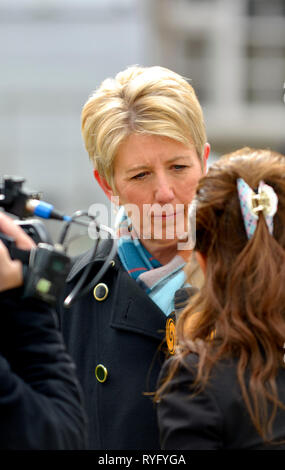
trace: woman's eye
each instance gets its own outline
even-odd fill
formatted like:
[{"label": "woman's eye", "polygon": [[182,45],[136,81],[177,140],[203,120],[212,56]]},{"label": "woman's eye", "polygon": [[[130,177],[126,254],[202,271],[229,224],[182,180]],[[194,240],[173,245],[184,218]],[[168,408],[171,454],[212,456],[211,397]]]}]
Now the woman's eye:
[{"label": "woman's eye", "polygon": [[180,171],[178,170],[182,170],[188,167],[186,166],[188,165],[180,165],[176,164],[178,165],[173,165],[173,167],[174,169]]},{"label": "woman's eye", "polygon": [[147,174],[147,172],[142,172],[140,173],[139,173],[133,176],[131,179],[143,179]]}]

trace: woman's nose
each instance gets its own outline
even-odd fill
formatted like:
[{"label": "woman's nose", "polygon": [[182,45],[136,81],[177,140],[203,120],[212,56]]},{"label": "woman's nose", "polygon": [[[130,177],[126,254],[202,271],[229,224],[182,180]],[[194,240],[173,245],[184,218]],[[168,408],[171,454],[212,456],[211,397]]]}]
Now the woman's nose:
[{"label": "woman's nose", "polygon": [[171,182],[167,177],[163,176],[157,178],[155,189],[155,202],[162,204],[170,203],[174,198],[174,190],[173,186]]}]

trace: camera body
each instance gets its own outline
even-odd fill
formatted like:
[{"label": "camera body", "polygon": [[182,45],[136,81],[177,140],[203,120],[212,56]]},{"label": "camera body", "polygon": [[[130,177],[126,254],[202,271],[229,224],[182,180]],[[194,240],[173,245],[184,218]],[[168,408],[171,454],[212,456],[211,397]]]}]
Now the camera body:
[{"label": "camera body", "polygon": [[46,243],[50,245],[53,245],[53,241],[47,229],[45,224],[40,220],[35,218],[29,218],[27,219],[21,220],[23,219],[15,220],[15,223],[21,227],[30,237],[35,243],[37,245],[40,243]]},{"label": "camera body", "polygon": [[[67,233],[71,224],[75,223],[89,228],[90,219],[95,222],[97,234],[90,257],[90,261],[95,257],[100,237],[101,231],[106,232],[113,242],[110,251],[105,261],[93,279],[87,283],[92,263],[87,264],[76,284],[63,303],[66,308],[70,308],[73,303],[90,291],[108,269],[116,251],[115,237],[112,230],[105,226],[98,223],[95,216],[81,210],[74,212],[71,217],[63,214],[54,209],[52,205],[45,202],[39,201],[39,193],[26,192],[22,190],[23,178],[9,176],[3,178],[3,182],[0,186],[0,206],[7,212],[20,217],[15,221],[34,241],[37,246],[30,251],[21,250],[17,248],[12,238],[0,232],[0,238],[7,247],[12,258],[21,260],[23,264],[24,286],[24,295],[39,298],[51,304],[55,304],[60,297],[71,266],[71,259],[65,252],[65,242]],[[46,219],[50,218],[66,222],[59,238],[59,242],[54,244],[45,226],[40,220],[27,218],[32,214]],[[88,217],[89,221],[79,219],[83,217]]]},{"label": "camera body", "polygon": [[51,304],[55,304],[64,286],[66,278],[70,269],[70,258],[62,252],[55,248],[51,245],[46,243],[39,243],[36,249],[32,250],[30,254],[29,265],[29,273],[26,280],[24,288],[24,297],[35,297]]},{"label": "camera body", "polygon": [[55,304],[64,286],[65,281],[70,269],[71,260],[64,252],[61,245],[54,246],[52,239],[46,227],[41,220],[34,218],[21,219],[27,217],[28,213],[27,207],[29,201],[35,197],[39,198],[39,193],[27,193],[22,190],[23,178],[15,177],[4,177],[4,181],[0,188],[0,205],[4,210],[21,218],[14,221],[35,241],[36,247],[30,251],[18,249],[15,244],[12,238],[0,232],[0,238],[9,251],[11,258],[21,260],[23,264],[24,284],[24,297],[36,297],[50,304]]}]

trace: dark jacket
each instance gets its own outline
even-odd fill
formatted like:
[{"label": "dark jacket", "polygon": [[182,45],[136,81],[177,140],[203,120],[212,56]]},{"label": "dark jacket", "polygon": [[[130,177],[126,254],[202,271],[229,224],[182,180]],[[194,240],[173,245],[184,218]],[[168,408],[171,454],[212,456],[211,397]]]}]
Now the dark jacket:
[{"label": "dark jacket", "polygon": [[[237,380],[237,361],[232,359],[220,361],[213,369],[210,380],[207,384],[205,390],[190,398],[191,392],[190,388],[193,384],[197,362],[197,355],[191,353],[186,359],[186,367],[182,367],[169,384],[158,405],[158,416],[162,449],[170,450],[202,450],[225,449],[285,449],[285,445],[271,445],[265,444],[253,425],[243,400],[239,384]],[[273,438],[277,440],[285,440],[285,411],[279,408],[276,417],[273,428]],[[277,379],[277,388],[280,401],[285,403],[285,369],[281,369]],[[169,362],[166,362],[161,372],[160,381],[167,373]],[[249,375],[245,374],[246,383]]]},{"label": "dark jacket", "polygon": [[54,317],[49,307],[41,301],[29,299],[23,300],[20,295],[20,288],[0,294],[1,319],[0,340],[0,449],[35,450],[86,449],[86,419],[83,409],[81,392],[75,373],[74,366],[66,352],[61,334],[56,330]]},{"label": "dark jacket", "polygon": [[[76,364],[79,379],[84,392],[89,425],[89,449],[159,449],[159,439],[155,406],[149,393],[154,391],[160,369],[165,356],[160,347],[164,339],[166,318],[164,314],[152,301],[123,268],[117,256],[116,257],[101,280],[97,284],[107,285],[95,288],[97,293],[103,300],[95,300],[93,289],[68,309],[60,308],[62,329],[67,348]],[[73,267],[69,276],[65,295],[70,292],[90,259],[90,252],[79,258]],[[110,240],[103,240],[99,246],[89,279],[95,276],[105,259],[110,249]],[[106,380],[102,383],[96,378],[95,371],[97,365],[105,366]],[[99,379],[103,378],[104,370],[101,366]]]}]

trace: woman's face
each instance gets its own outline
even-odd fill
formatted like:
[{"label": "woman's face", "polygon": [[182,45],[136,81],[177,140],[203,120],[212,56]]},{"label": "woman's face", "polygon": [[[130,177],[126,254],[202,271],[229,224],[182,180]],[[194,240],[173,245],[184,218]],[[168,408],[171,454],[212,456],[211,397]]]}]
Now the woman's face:
[{"label": "woman's face", "polygon": [[[143,244],[144,239],[160,241],[162,243],[177,243],[177,239],[182,239],[188,226],[188,206],[192,200],[199,180],[203,173],[194,145],[186,146],[170,138],[150,135],[141,135],[133,134],[128,137],[120,147],[114,162],[114,182],[115,190],[112,194],[119,197],[119,204],[124,205],[132,221],[133,225]],[[206,168],[206,161],[208,154],[208,148],[204,157],[204,168]]]}]

